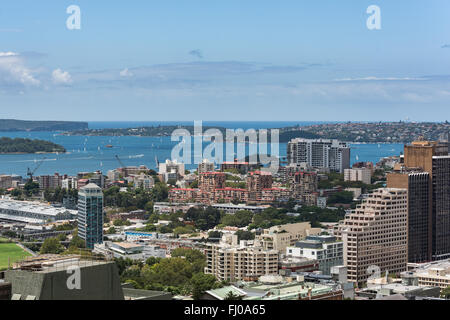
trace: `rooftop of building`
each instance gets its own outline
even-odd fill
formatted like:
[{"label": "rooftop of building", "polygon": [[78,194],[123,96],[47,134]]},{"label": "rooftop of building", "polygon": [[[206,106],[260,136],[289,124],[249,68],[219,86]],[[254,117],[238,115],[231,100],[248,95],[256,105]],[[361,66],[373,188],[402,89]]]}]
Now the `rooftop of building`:
[{"label": "rooftop of building", "polygon": [[244,162],[235,160],[234,162],[224,162],[221,164],[226,165],[247,165],[250,163],[248,162]]},{"label": "rooftop of building", "polygon": [[450,278],[450,259],[446,259],[448,260],[436,261],[427,263],[417,264],[415,270],[412,271],[417,275],[424,275],[429,276],[431,272],[432,273],[435,272],[439,272],[439,275],[442,276]]},{"label": "rooftop of building", "polygon": [[217,175],[223,176],[227,175],[223,172],[203,172],[199,174],[202,175]]},{"label": "rooftop of building", "polygon": [[122,289],[124,294],[125,300],[171,300],[172,298],[172,294],[165,292],[161,291],[143,290],[131,288],[123,287]]},{"label": "rooftop of building", "polygon": [[207,291],[208,294],[219,300],[225,300],[226,297],[231,293],[235,296],[241,297],[245,297],[247,294],[246,292],[234,286],[228,286],[216,289]]},{"label": "rooftop of building", "polygon": [[90,183],[80,189],[80,191],[93,190],[97,190],[95,191],[101,190],[99,191],[103,190],[97,185],[93,183]]},{"label": "rooftop of building", "polygon": [[124,249],[142,248],[142,246],[143,245],[130,242],[116,242],[118,243],[113,243],[113,245],[117,246]]},{"label": "rooftop of building", "polygon": [[412,142],[411,142],[410,146],[423,147],[430,147],[435,146],[439,143],[435,141],[414,141]]},{"label": "rooftop of building", "polygon": [[218,208],[228,208],[253,209],[265,209],[270,206],[251,206],[243,204],[234,204],[231,203],[227,204],[217,204],[213,205],[213,207]]},{"label": "rooftop of building", "polygon": [[8,210],[28,212],[36,214],[51,216],[57,216],[58,214],[69,213],[76,216],[77,212],[75,210],[71,210],[64,208],[57,208],[50,205],[38,202],[32,202],[20,201],[5,199],[0,199],[0,210]]},{"label": "rooftop of building", "polygon": [[239,287],[235,286],[229,286],[218,289],[207,291],[207,293],[223,301],[227,295],[231,292],[235,295],[243,297],[243,300],[297,300],[300,298],[305,298],[309,295],[312,297],[336,291],[333,286],[313,283],[292,281],[284,282],[285,281],[279,283],[245,282],[240,282]]},{"label": "rooftop of building", "polygon": [[30,257],[18,262],[14,263],[12,270],[33,272],[40,273],[50,273],[67,270],[67,268],[72,267],[77,267],[81,268],[107,264],[108,263],[114,263],[103,258],[94,256],[78,255],[73,254],[71,255],[57,255],[49,254],[47,255],[41,255],[34,257]]},{"label": "rooftop of building", "polygon": [[271,172],[263,171],[253,171],[255,172],[250,172],[249,175],[257,175],[272,176],[272,173]]},{"label": "rooftop of building", "polygon": [[299,248],[322,248],[322,245],[332,243],[339,242],[335,236],[323,235],[319,235],[315,236],[309,236],[304,240],[296,242],[295,246]]}]

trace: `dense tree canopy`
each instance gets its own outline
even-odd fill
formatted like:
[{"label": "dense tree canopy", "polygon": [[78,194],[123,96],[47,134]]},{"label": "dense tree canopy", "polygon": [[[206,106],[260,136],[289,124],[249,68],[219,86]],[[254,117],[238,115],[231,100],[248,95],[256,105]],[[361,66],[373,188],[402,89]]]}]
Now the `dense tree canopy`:
[{"label": "dense tree canopy", "polygon": [[120,192],[120,187],[116,186],[109,188],[104,191],[104,202],[106,207],[117,207],[122,208],[127,211],[131,211],[139,209],[149,211],[151,214],[153,210],[153,203],[167,201],[168,193],[168,187],[164,183],[156,182],[155,186],[150,190],[145,190],[141,188],[133,189],[129,188],[127,192]]},{"label": "dense tree canopy", "polygon": [[252,221],[253,217],[253,213],[249,211],[239,211],[232,215],[226,215],[222,218],[221,223],[222,224],[228,226],[232,226],[241,228],[242,227],[248,226]]},{"label": "dense tree canopy", "polygon": [[220,211],[211,207],[205,209],[199,208],[193,208],[189,209],[185,216],[185,220],[194,222],[197,228],[204,231],[213,228],[219,224],[222,216]]},{"label": "dense tree canopy", "polygon": [[42,245],[40,251],[41,254],[58,254],[62,253],[65,249],[64,246],[61,245],[59,240],[56,238],[49,238],[45,240]]},{"label": "dense tree canopy", "polygon": [[116,259],[120,275],[123,282],[131,283],[135,288],[151,290],[160,290],[172,292],[174,294],[191,294],[197,300],[205,291],[222,286],[217,281],[213,275],[204,275],[203,270],[206,263],[206,258],[200,251],[187,249],[177,249],[172,252],[172,258],[150,258],[144,263],[133,262],[129,259]]},{"label": "dense tree canopy", "polygon": [[45,153],[54,152],[66,152],[65,148],[61,146],[48,141],[27,139],[19,138],[12,139],[7,137],[2,137],[0,140],[0,153],[34,153],[41,152]]}]

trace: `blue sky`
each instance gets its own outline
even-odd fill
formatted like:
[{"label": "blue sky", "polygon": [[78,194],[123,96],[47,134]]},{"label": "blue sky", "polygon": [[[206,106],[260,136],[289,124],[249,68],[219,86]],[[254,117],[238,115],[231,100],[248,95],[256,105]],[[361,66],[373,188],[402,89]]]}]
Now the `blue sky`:
[{"label": "blue sky", "polygon": [[[450,120],[450,2],[446,0],[415,1],[355,0],[289,0],[277,1],[147,0],[119,1],[57,0],[16,0],[0,4],[0,118],[108,121],[141,120],[305,120],[422,120],[439,121]],[[376,4],[381,8],[382,30],[368,30],[366,8]],[[67,30],[67,7],[76,4],[81,8],[81,30]]]}]

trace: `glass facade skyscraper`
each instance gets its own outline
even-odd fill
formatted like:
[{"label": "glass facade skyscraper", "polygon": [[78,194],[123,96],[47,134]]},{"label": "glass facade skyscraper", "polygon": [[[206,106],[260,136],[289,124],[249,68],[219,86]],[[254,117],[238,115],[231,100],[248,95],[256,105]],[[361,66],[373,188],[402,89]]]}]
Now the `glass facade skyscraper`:
[{"label": "glass facade skyscraper", "polygon": [[93,249],[95,244],[103,242],[103,193],[101,188],[94,184],[89,184],[79,190],[78,209],[78,234],[80,238],[84,240],[88,249]]}]

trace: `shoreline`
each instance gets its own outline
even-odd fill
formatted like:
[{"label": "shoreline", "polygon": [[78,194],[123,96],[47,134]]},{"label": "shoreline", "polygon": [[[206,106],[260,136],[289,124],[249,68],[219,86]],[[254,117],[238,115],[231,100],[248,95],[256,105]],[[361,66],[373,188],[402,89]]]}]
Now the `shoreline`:
[{"label": "shoreline", "polygon": [[31,153],[23,152],[5,153],[1,153],[0,151],[0,155],[38,155],[55,154],[66,154],[67,152],[68,151],[62,152],[63,151],[59,152],[35,152]]}]

